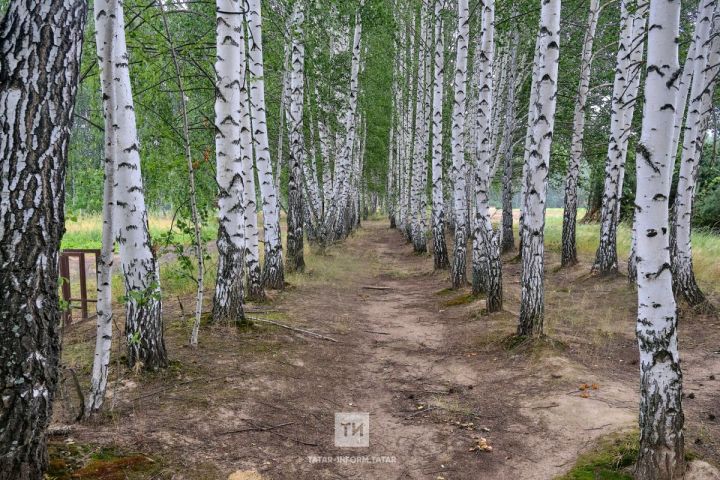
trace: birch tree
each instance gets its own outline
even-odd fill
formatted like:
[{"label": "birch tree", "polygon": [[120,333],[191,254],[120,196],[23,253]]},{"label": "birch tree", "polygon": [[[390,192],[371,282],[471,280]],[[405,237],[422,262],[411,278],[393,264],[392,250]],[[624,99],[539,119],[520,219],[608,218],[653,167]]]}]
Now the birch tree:
[{"label": "birch tree", "polygon": [[[697,16],[694,39],[695,45],[695,56],[692,63],[693,70],[690,92],[690,101],[684,127],[681,160],[674,206],[674,216],[671,231],[671,257],[673,285],[676,295],[696,309],[713,311],[712,306],[698,285],[693,270],[691,235],[691,218],[699,168],[709,119],[711,114],[713,94],[720,63],[720,17],[716,1],[705,1],[700,4]],[[711,37],[711,23],[715,23],[713,30]]]},{"label": "birch tree", "polygon": [[126,312],[125,333],[128,350],[127,359],[129,367],[153,370],[167,365],[167,356],[164,342],[158,266],[151,244],[140,159],[140,150],[129,70],[129,60],[125,36],[123,4],[116,0],[115,8],[116,34],[113,49],[114,66],[113,73],[114,88],[111,99],[114,110],[117,163],[115,175],[116,232],[119,249],[120,265],[125,286],[125,306]]},{"label": "birch tree", "polygon": [[580,163],[583,153],[583,144],[585,124],[585,114],[590,82],[590,76],[593,57],[593,44],[600,11],[600,0],[590,0],[589,11],[581,55],[581,62],[580,77],[574,109],[573,126],[570,150],[570,156],[565,183],[565,191],[563,217],[561,264],[564,267],[577,264],[576,237],[576,229],[577,207],[578,200],[577,191]]},{"label": "birch tree", "polygon": [[[621,32],[618,48],[612,100],[610,134],[605,170],[605,178],[602,202],[600,240],[593,269],[602,275],[617,272],[617,228],[619,221],[619,213],[626,159],[631,127],[640,79],[640,67],[642,59],[647,19],[647,0],[622,0],[621,5]],[[629,12],[629,6],[634,12]]]},{"label": "birch tree", "polygon": [[464,155],[465,151],[465,135],[468,45],[469,39],[469,9],[467,0],[458,0],[458,23],[454,80],[454,99],[452,117],[451,143],[452,149],[453,193],[455,234],[454,239],[454,255],[452,269],[452,286],[457,289],[466,283],[467,218],[466,185],[466,176],[467,172]]},{"label": "birch tree", "polygon": [[245,248],[244,255],[247,272],[247,285],[246,300],[261,300],[265,298],[262,281],[259,252],[259,243],[258,220],[256,198],[255,173],[253,165],[253,150],[251,115],[251,100],[248,94],[248,73],[245,53],[245,37],[241,30],[240,61],[240,103],[239,107],[240,131],[239,141],[242,166],[243,186],[245,241]]},{"label": "birch tree", "polygon": [[444,0],[435,0],[434,7],[434,73],[432,97],[432,176],[432,225],[434,269],[445,269],[449,267],[449,261],[445,237],[445,220],[443,182],[443,116],[442,108],[444,89],[444,37],[442,15]]},{"label": "birch tree", "polygon": [[[278,203],[278,183],[274,181],[269,145],[265,98],[264,60],[263,53],[261,0],[248,0],[247,24],[248,28],[248,64],[250,92],[250,107],[255,159],[262,202],[264,245],[263,284],[269,288],[280,289],[284,288],[284,271]],[[284,118],[281,105],[281,120]],[[283,131],[282,124],[279,132]],[[277,155],[281,155],[281,148]]]},{"label": "birch tree", "polygon": [[477,159],[475,169],[475,201],[476,215],[474,225],[473,258],[473,292],[477,294],[484,290],[486,294],[486,309],[488,313],[502,309],[502,273],[500,260],[499,239],[495,234],[491,221],[489,207],[489,189],[495,166],[495,157],[493,149],[494,135],[493,136],[492,114],[496,97],[493,83],[494,69],[494,0],[485,0],[482,9],[482,33],[476,61],[479,65],[480,75],[477,116]]},{"label": "birch tree", "polygon": [[544,306],[544,235],[546,198],[551,145],[553,133],[556,101],[559,52],[560,0],[543,0],[541,4],[540,26],[539,30],[536,69],[534,76],[537,103],[529,105],[531,109],[536,109],[536,113],[532,116],[532,126],[524,180],[524,190],[522,210],[523,221],[521,227],[522,244],[521,301],[518,334],[523,336],[543,334]]},{"label": "birch tree", "polygon": [[516,99],[522,76],[517,74],[518,66],[517,53],[520,35],[518,29],[513,29],[510,51],[510,56],[508,72],[508,90],[503,131],[503,136],[501,152],[503,156],[502,199],[502,225],[500,247],[502,253],[515,250],[514,241],[512,199],[513,159],[514,146],[513,137],[516,125]]},{"label": "birch tree", "polygon": [[61,315],[58,294],[58,256],[64,223],[65,173],[67,162],[68,142],[76,94],[87,3],[49,0],[40,8],[32,2],[12,1],[0,23],[0,139],[0,285],[4,297],[0,305],[0,374],[2,378],[2,421],[0,425],[0,480],[41,480],[48,463],[46,430],[51,418],[58,378]]},{"label": "birch tree", "polygon": [[303,236],[303,222],[302,167],[305,153],[303,125],[304,67],[304,58],[305,52],[303,34],[304,10],[304,0],[297,0],[294,5],[291,44],[290,103],[288,111],[288,123],[290,148],[287,226],[287,268],[289,272],[304,271]]},{"label": "birch tree", "polygon": [[218,185],[218,234],[217,238],[218,268],[213,308],[213,319],[217,322],[244,322],[243,299],[243,273],[245,240],[244,209],[244,183],[242,165],[242,154],[239,140],[241,136],[241,79],[243,75],[241,65],[243,39],[242,6],[239,0],[217,0],[216,46],[217,54],[215,65],[216,79],[215,117],[216,137],[216,177]]},{"label": "birch tree", "polygon": [[114,63],[113,46],[116,41],[116,23],[115,2],[111,0],[96,0],[93,4],[95,25],[96,47],[102,90],[107,93],[103,96],[104,134],[104,164],[103,217],[101,252],[98,261],[97,304],[97,331],[90,390],[87,396],[85,410],[90,414],[99,411],[103,404],[106,390],[112,342],[112,324],[113,320],[111,279],[114,255],[115,230],[114,226],[115,198],[116,141],[114,133],[114,109],[111,101],[114,97],[113,72]]},{"label": "birch tree", "polygon": [[676,305],[672,290],[669,245],[668,199],[670,192],[669,158],[672,143],[676,96],[676,83],[679,77],[678,44],[676,40],[679,34],[680,3],[666,0],[651,0],[650,5],[645,95],[641,138],[637,147],[636,175],[637,179],[636,199],[638,312],[637,335],[640,353],[640,446],[635,477],[641,480],[658,480],[682,478],[685,468],[684,452],[682,396],[682,377],[678,350]]}]

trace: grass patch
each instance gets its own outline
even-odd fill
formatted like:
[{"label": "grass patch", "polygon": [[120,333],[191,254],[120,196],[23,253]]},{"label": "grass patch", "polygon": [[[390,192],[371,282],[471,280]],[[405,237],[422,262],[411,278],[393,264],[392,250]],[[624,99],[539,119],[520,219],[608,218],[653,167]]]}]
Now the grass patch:
[{"label": "grass patch", "polygon": [[478,298],[470,292],[465,294],[461,294],[442,303],[446,307],[458,306],[468,304],[474,302]]},{"label": "grass patch", "polygon": [[90,446],[55,442],[50,442],[49,447],[49,466],[46,476],[47,480],[69,480],[74,479],[97,480],[137,480],[149,478],[159,478],[163,467],[159,462],[145,455],[134,453],[127,453],[111,447],[95,448]]},{"label": "grass patch", "polygon": [[601,439],[593,450],[580,456],[572,469],[564,475],[556,478],[556,480],[633,480],[630,469],[637,459],[639,444],[639,435],[637,431],[612,434]]}]

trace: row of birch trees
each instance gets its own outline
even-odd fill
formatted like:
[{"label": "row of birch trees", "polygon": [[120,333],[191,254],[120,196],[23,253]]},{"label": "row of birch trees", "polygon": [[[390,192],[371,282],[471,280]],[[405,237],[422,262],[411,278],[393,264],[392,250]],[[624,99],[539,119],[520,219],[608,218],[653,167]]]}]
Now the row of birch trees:
[{"label": "row of birch trees", "polygon": [[[0,229],[0,283],[9,296],[0,308],[2,330],[3,424],[0,441],[0,479],[40,479],[47,464],[46,433],[58,380],[60,337],[60,315],[58,293],[58,254],[63,230],[65,174],[86,17],[92,14],[102,110],[104,186],[102,198],[102,243],[98,275],[97,335],[90,391],[85,397],[84,413],[89,415],[102,409],[107,388],[114,325],[112,287],[115,263],[124,287],[124,340],[128,367],[140,371],[167,367],[159,255],[150,233],[142,169],[142,155],[131,77],[131,56],[126,39],[127,17],[122,0],[97,0],[89,11],[87,3],[52,0],[42,9],[21,1],[11,1],[0,28],[2,124]],[[363,40],[363,0],[359,1],[350,17],[350,29],[342,16],[327,21],[318,15],[319,9],[303,0],[269,5],[285,17],[285,62],[281,96],[271,100],[280,104],[281,129],[272,159],[268,124],[262,8],[269,6],[258,0],[218,0],[215,6],[214,101],[215,172],[218,192],[217,276],[213,291],[211,319],[215,322],[244,323],[244,303],[264,299],[266,289],[284,289],[286,272],[303,272],[305,238],[322,249],[348,236],[360,224],[364,199],[363,162],[365,156],[367,123],[359,101],[365,52]],[[205,292],[204,282],[206,253],[201,236],[202,221],[196,196],[197,149],[192,143],[186,66],[171,26],[173,13],[191,14],[186,4],[159,2],[153,5],[164,26],[163,33],[172,70],[189,182],[188,199],[191,215],[197,288],[191,346],[197,346]],[[349,54],[347,85],[338,86],[325,79],[317,56],[329,55],[339,66]],[[329,24],[325,37],[313,36],[312,45],[322,52],[306,51],[307,28],[318,29]],[[287,212],[287,241],[284,249],[281,232],[281,213]],[[48,26],[48,35],[36,35]]]},{"label": "row of birch trees", "polygon": [[[696,282],[692,265],[691,220],[701,158],[713,115],[713,100],[720,50],[720,13],[716,0],[700,1],[683,26],[690,34],[688,46],[681,46],[681,4],[666,0],[622,0],[618,2],[582,1],[584,18],[577,76],[579,80],[567,108],[572,112],[567,141],[557,137],[556,110],[566,107],[558,94],[561,29],[561,0],[543,0],[536,11],[526,5],[501,3],[503,17],[499,23],[494,0],[446,2],[442,0],[424,0],[396,5],[395,16],[398,27],[394,65],[394,104],[389,156],[388,211],[391,225],[401,231],[418,254],[426,252],[430,243],[436,269],[449,269],[452,287],[461,288],[470,282],[474,294],[484,294],[487,314],[503,309],[501,254],[515,250],[512,209],[513,157],[522,157],[519,196],[519,255],[521,263],[521,299],[517,334],[525,337],[544,334],[545,219],[551,158],[559,156],[558,139],[568,150],[564,188],[561,264],[565,269],[577,265],[576,227],[587,118],[600,119],[599,110],[609,108],[609,119],[601,135],[606,135],[605,177],[601,200],[599,244],[592,270],[601,276],[619,273],[617,244],[628,152],[634,143],[636,188],[628,279],[638,287],[637,333],[641,358],[640,453],[635,474],[641,479],[680,478],[684,471],[682,385],[677,340],[677,297],[692,308],[706,311],[713,309]],[[614,41],[597,48],[595,41],[602,13],[613,8],[620,24]],[[530,50],[512,22],[540,11],[534,49]],[[607,62],[614,55],[613,81],[591,86],[593,62],[598,59]],[[502,215],[498,227],[493,226],[490,204],[491,185],[499,169]],[[610,95],[591,97],[594,89],[613,87]],[[607,42],[607,16],[601,38]],[[452,114],[442,114],[446,103]],[[639,104],[643,115],[634,114]]]}]

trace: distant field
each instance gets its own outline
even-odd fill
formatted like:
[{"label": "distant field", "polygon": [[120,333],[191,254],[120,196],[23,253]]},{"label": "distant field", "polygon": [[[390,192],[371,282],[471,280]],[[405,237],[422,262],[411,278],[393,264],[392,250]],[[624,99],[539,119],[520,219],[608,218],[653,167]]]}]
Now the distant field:
[{"label": "distant field", "polygon": [[[720,276],[720,264],[717,260],[720,256],[720,236],[708,232],[698,231],[693,234],[694,263],[696,276],[701,285],[707,289],[717,291],[716,281]],[[102,220],[99,215],[81,216],[66,223],[66,232],[62,242],[62,248],[100,248]],[[577,224],[577,242],[579,255],[592,258],[599,243],[599,224]],[[546,245],[548,250],[560,251],[562,230],[562,208],[547,209],[546,232]],[[149,220],[151,235],[156,240],[169,231],[172,221],[171,215],[151,215]],[[626,225],[621,223],[618,233],[618,254],[621,262],[626,261],[629,254],[631,238],[631,229]],[[208,239],[215,239],[217,224],[214,218],[203,229],[203,238]],[[190,235],[178,234],[176,225],[174,231],[175,239],[187,244],[191,241]],[[584,215],[584,209],[579,209],[578,219]]]}]

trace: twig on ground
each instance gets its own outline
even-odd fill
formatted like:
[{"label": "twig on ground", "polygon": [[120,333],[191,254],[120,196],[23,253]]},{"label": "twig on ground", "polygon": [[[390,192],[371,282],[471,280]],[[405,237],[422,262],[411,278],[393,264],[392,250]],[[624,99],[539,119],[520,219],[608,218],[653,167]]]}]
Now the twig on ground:
[{"label": "twig on ground", "polygon": [[300,328],[294,327],[271,320],[259,318],[260,317],[248,316],[244,316],[248,319],[255,321],[272,324],[286,329],[302,333],[318,338],[326,340],[337,343],[339,342],[336,339],[307,330]]},{"label": "twig on ground", "polygon": [[360,330],[367,333],[370,333],[382,335],[390,335],[390,333],[377,331],[369,330]]},{"label": "twig on ground", "polygon": [[390,290],[394,290],[394,287],[374,286],[362,286],[361,288],[365,289],[374,290],[380,290],[385,291]]}]

